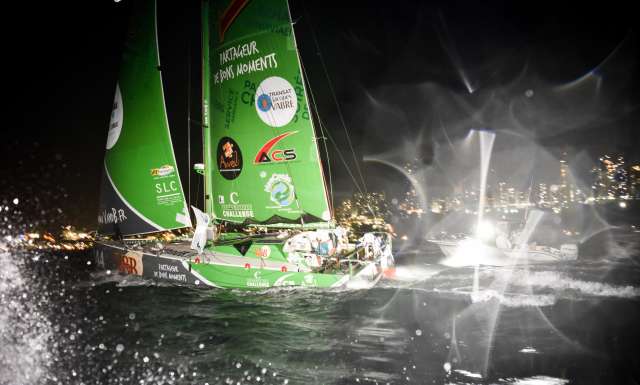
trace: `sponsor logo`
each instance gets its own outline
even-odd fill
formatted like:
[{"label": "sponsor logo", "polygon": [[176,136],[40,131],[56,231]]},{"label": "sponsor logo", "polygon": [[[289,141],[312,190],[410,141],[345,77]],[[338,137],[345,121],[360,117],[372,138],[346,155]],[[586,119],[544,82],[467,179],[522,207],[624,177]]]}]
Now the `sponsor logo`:
[{"label": "sponsor logo", "polygon": [[260,273],[262,273],[260,271],[256,271],[253,276],[253,278],[251,278],[247,279],[246,284],[247,287],[252,287],[265,288],[270,287],[269,281],[261,277]]},{"label": "sponsor logo", "polygon": [[118,264],[118,271],[122,273],[142,276],[143,274],[142,253],[130,251],[120,257]]},{"label": "sponsor logo", "polygon": [[253,209],[251,204],[239,204],[235,205],[222,205],[222,214],[224,217],[247,218],[254,217]]},{"label": "sponsor logo", "polygon": [[159,177],[171,175],[175,172],[174,167],[170,165],[163,165],[162,167],[156,168],[151,169],[151,175],[155,177],[156,176],[161,176]]},{"label": "sponsor logo", "polygon": [[258,96],[257,105],[258,109],[263,112],[267,112],[268,111],[272,108],[273,104],[271,99],[269,95],[265,94],[262,94]]},{"label": "sponsor logo", "polygon": [[281,127],[286,125],[292,120],[295,115],[298,105],[296,93],[293,87],[286,79],[277,76],[273,76],[263,80],[257,88],[255,96],[255,105],[257,114],[264,123],[272,127]]},{"label": "sponsor logo", "polygon": [[270,200],[280,207],[286,207],[291,205],[295,199],[294,187],[289,176],[285,174],[273,174],[266,184],[264,190],[270,194]]},{"label": "sponsor logo", "polygon": [[264,245],[264,246],[261,247],[255,250],[255,255],[258,257],[267,259],[265,258],[268,258],[270,256],[271,250],[269,246]]},{"label": "sponsor logo", "polygon": [[121,92],[118,83],[116,89],[111,117],[110,119],[109,128],[106,146],[107,150],[111,149],[116,143],[120,135],[122,127],[123,121],[123,109]]},{"label": "sponsor logo", "polygon": [[218,169],[220,173],[225,179],[232,180],[238,177],[242,170],[242,155],[238,144],[232,139],[228,137],[224,137],[219,140],[217,151],[217,159]]},{"label": "sponsor logo", "polygon": [[[160,206],[169,206],[182,205],[183,200],[183,196],[180,190],[179,182],[176,177],[175,172],[175,167],[171,165],[166,164],[159,167],[150,169],[150,174],[155,182],[154,185],[156,196],[156,204]],[[190,225],[189,221],[184,213],[177,213],[176,217],[176,221],[183,224]],[[186,213],[186,209],[182,211]]]},{"label": "sponsor logo", "polygon": [[158,271],[153,271],[154,278],[171,280],[175,281],[184,282],[188,281],[186,274],[180,272],[179,266],[170,264],[158,263]]},{"label": "sponsor logo", "polygon": [[224,204],[225,200],[225,196],[221,195],[218,196],[218,200],[221,206],[222,212],[223,217],[241,218],[245,218],[254,217],[253,208],[251,204],[241,204],[239,198],[239,194],[236,192],[231,192],[229,195],[229,200],[230,204]]},{"label": "sponsor logo", "polygon": [[116,224],[121,223],[127,220],[124,209],[109,208],[111,209],[104,209],[98,216],[98,223],[102,225],[109,224]]},{"label": "sponsor logo", "polygon": [[257,153],[254,160],[254,164],[264,164],[274,162],[279,162],[295,160],[297,156],[294,148],[286,149],[276,149],[272,151],[272,148],[283,139],[298,132],[299,131],[292,131],[290,132],[286,132],[271,139],[264,144]]},{"label": "sponsor logo", "polygon": [[155,185],[155,189],[157,194],[172,194],[169,196],[179,195],[177,181],[173,180],[169,182],[156,183]]}]

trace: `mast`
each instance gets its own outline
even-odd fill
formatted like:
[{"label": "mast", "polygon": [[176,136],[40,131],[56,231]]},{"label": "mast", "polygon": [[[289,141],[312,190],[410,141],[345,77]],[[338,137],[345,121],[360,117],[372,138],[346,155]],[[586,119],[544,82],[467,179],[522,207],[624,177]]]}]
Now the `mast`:
[{"label": "mast", "polygon": [[209,170],[215,166],[212,161],[211,148],[211,124],[209,111],[211,87],[210,80],[211,71],[210,68],[210,33],[209,4],[208,0],[202,2],[201,16],[202,44],[202,130],[203,140],[203,160],[205,165],[204,180],[204,202],[205,212],[212,217],[214,216],[212,193],[212,180]]}]

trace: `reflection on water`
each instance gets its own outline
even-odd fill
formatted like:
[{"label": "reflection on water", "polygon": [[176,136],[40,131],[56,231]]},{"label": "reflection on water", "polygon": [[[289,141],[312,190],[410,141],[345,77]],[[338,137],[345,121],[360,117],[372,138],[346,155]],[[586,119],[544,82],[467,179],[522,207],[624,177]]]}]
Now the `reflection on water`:
[{"label": "reflection on water", "polygon": [[309,384],[488,383],[513,384],[630,383],[637,379],[640,307],[639,265],[636,258],[578,261],[556,265],[479,269],[480,297],[472,300],[473,268],[449,268],[432,264],[433,250],[398,258],[400,281],[387,281],[369,291],[319,291],[284,289],[255,292],[204,290],[162,285],[105,274],[93,274],[85,254],[44,254],[11,252],[2,254],[0,329],[2,340],[0,351],[2,383],[91,384]]}]

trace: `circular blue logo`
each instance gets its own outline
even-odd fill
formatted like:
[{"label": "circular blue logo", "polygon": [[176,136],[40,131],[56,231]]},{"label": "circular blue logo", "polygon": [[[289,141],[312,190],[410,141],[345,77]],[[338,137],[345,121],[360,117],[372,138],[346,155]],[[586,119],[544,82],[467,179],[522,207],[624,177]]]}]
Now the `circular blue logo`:
[{"label": "circular blue logo", "polygon": [[292,189],[290,185],[286,183],[282,182],[276,182],[273,187],[271,194],[272,200],[276,202],[281,206],[289,206],[293,201],[294,197]]},{"label": "circular blue logo", "polygon": [[272,101],[269,95],[263,93],[258,97],[257,101],[257,105],[260,110],[264,112],[266,112],[270,110],[272,106]]}]

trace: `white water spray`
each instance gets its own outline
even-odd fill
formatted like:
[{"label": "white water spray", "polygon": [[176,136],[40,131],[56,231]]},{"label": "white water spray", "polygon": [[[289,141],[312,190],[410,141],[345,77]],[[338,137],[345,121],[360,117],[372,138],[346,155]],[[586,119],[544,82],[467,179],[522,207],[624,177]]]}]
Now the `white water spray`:
[{"label": "white water spray", "polygon": [[23,274],[20,257],[4,250],[0,243],[0,264],[3,268],[0,272],[0,297],[2,305],[0,309],[0,383],[31,384],[39,383],[47,374],[47,368],[51,361],[51,355],[49,351],[49,341],[52,335],[51,325],[41,312],[38,301],[39,293],[34,293],[29,281]]},{"label": "white water spray", "polygon": [[[491,156],[495,139],[495,133],[486,131],[473,131],[479,135],[480,141],[480,184],[479,199],[478,216],[476,230],[476,237],[480,236],[479,232],[482,231],[483,218],[486,202],[486,190],[487,178]],[[473,293],[471,298],[477,298],[479,291],[479,264],[477,260],[474,264]]]}]

